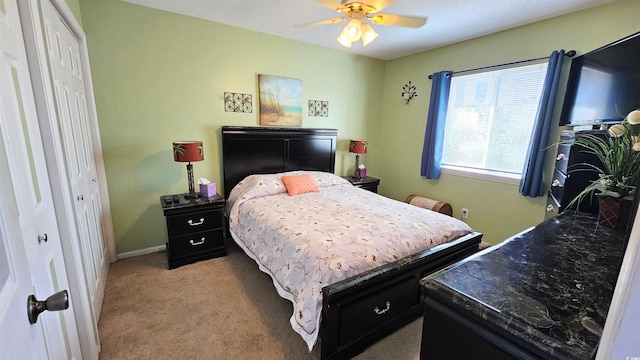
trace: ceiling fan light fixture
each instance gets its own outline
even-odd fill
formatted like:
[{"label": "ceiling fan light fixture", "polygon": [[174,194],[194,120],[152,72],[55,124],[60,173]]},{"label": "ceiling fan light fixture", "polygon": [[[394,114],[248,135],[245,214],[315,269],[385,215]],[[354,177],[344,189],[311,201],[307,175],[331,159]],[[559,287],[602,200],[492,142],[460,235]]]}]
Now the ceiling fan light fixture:
[{"label": "ceiling fan light fixture", "polygon": [[352,42],[348,37],[346,34],[346,28],[345,28],[337,39],[338,42],[343,46],[349,48],[351,48]]},{"label": "ceiling fan light fixture", "polygon": [[345,28],[343,32],[349,39],[352,42],[358,41],[361,37],[362,32],[361,28],[362,24],[362,21],[358,19],[352,19]]},{"label": "ceiling fan light fixture", "polygon": [[371,5],[363,0],[341,0],[338,5],[337,0],[314,0],[326,5],[339,13],[341,17],[314,22],[308,25],[331,24],[341,22],[348,22],[340,34],[337,40],[342,46],[350,48],[354,42],[361,40],[365,47],[379,36],[371,25],[398,26],[417,29],[425,25],[427,18],[423,17],[378,13],[396,0],[378,1],[380,0],[370,0]]},{"label": "ceiling fan light fixture", "polygon": [[361,34],[363,45],[363,46],[367,46],[367,45],[378,37],[378,33],[375,32],[373,28],[369,24],[363,23],[361,30],[362,36]]}]

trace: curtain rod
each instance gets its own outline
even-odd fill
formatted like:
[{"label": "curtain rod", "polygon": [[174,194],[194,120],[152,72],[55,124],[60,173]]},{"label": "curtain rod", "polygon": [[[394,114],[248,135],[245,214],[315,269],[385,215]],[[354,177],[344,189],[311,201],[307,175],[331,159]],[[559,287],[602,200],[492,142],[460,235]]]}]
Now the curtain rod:
[{"label": "curtain rod", "polygon": [[[481,70],[484,70],[499,67],[503,67],[517,64],[535,61],[546,59],[550,58],[548,57],[540,57],[542,58],[538,58],[532,59],[519,61],[508,63],[477,68],[453,72],[450,74],[459,74]],[[570,57],[572,57],[576,55],[576,51],[575,50],[571,50],[567,52],[566,51],[565,56]],[[433,75],[431,73],[429,76],[428,74],[428,79],[432,79]]]}]

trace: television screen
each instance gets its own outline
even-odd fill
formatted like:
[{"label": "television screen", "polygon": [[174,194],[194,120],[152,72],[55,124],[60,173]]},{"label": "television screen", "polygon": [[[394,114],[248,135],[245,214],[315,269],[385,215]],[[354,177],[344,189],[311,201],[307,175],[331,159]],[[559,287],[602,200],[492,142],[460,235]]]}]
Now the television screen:
[{"label": "television screen", "polygon": [[630,111],[640,108],[640,32],[572,59],[564,102],[559,125],[585,125],[620,122]]}]

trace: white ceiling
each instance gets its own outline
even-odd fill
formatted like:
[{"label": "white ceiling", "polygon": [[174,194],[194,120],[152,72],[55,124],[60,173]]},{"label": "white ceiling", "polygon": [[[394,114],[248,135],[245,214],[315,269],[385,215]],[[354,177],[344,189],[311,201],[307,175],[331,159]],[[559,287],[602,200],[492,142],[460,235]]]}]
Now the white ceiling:
[{"label": "white ceiling", "polygon": [[[363,0],[368,3],[381,2],[388,5],[381,13],[424,17],[428,18],[426,25],[418,29],[373,25],[380,36],[366,47],[360,42],[349,48],[342,47],[336,40],[346,23],[331,24],[300,28],[294,26],[340,16],[336,11],[315,0],[122,0],[127,2],[243,28],[326,47],[380,59],[388,60],[519,26],[600,5],[611,3],[618,0],[394,0]],[[341,0],[333,0],[338,5]]]}]

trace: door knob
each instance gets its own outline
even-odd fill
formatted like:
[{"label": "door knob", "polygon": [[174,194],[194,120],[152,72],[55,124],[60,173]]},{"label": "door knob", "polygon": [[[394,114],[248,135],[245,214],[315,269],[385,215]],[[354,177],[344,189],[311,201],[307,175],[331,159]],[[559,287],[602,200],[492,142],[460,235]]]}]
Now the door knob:
[{"label": "door knob", "polygon": [[48,241],[48,237],[46,233],[38,235],[38,241],[39,243],[43,242],[47,242]]},{"label": "door knob", "polygon": [[38,317],[38,315],[46,310],[51,311],[58,311],[68,309],[69,305],[68,292],[67,290],[63,290],[56,293],[47,298],[45,301],[40,301],[36,299],[34,295],[30,295],[27,300],[28,312],[28,316],[30,324],[36,324]]}]

